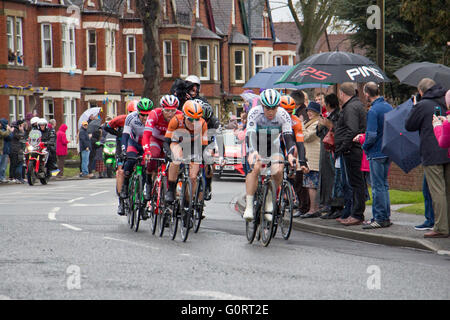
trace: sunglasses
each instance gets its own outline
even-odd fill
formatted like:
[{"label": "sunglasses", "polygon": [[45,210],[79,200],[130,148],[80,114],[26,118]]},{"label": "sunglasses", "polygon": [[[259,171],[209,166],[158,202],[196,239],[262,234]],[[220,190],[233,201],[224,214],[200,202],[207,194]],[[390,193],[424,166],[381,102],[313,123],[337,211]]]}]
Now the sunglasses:
[{"label": "sunglasses", "polygon": [[145,114],[139,113],[139,116],[146,117],[150,116],[148,115],[150,114]]},{"label": "sunglasses", "polygon": [[191,122],[198,121],[201,119],[196,119],[188,117],[185,118]]},{"label": "sunglasses", "polygon": [[163,111],[169,113],[173,113],[177,111],[177,109],[175,109],[163,108]]}]

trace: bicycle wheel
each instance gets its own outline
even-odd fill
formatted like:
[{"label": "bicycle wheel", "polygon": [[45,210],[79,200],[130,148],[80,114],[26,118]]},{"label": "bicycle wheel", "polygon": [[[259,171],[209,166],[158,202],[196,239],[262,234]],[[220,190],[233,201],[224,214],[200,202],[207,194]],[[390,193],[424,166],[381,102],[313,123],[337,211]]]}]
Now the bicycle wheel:
[{"label": "bicycle wheel", "polygon": [[151,233],[154,235],[156,231],[156,227],[158,220],[158,216],[156,213],[157,209],[158,193],[158,188],[156,184],[152,187],[151,196],[148,207],[148,211],[150,215],[151,224]]},{"label": "bicycle wheel", "polygon": [[128,223],[130,227],[130,229],[132,229],[134,225],[134,202],[133,197],[134,199],[134,182],[133,184],[134,177],[130,178],[130,179],[128,191],[128,196],[126,200],[128,209],[127,210]]},{"label": "bicycle wheel", "polygon": [[[275,184],[271,179],[269,183],[264,185],[263,190],[263,194],[264,196],[262,200],[260,219],[260,227],[261,241],[264,246],[267,247],[271,240],[272,236],[274,223],[273,224],[275,214],[276,210],[276,189]],[[266,212],[265,213],[265,208],[267,197],[269,190],[271,190],[272,196],[268,201],[272,201],[273,209],[272,214],[272,219],[268,220],[265,216]]]},{"label": "bicycle wheel", "polygon": [[165,206],[164,197],[165,199],[165,191],[167,186],[166,177],[162,176],[161,183],[159,187],[159,198],[157,203],[158,207],[158,212],[159,216],[158,221],[159,236],[162,237],[164,232],[164,229],[168,220],[170,219],[170,213],[167,209],[167,206]]},{"label": "bicycle wheel", "polygon": [[204,198],[205,182],[202,176],[200,176],[200,179],[197,179],[197,183],[194,201],[195,201],[193,214],[193,227],[194,233],[197,233],[200,227],[201,222],[204,208]]},{"label": "bicycle wheel", "polygon": [[134,182],[135,187],[134,194],[134,204],[133,208],[134,214],[134,225],[133,229],[136,233],[138,231],[140,223],[142,210],[145,210],[145,206],[144,208],[145,202],[143,196],[143,179],[141,175],[137,175],[135,178],[135,184]]},{"label": "bicycle wheel", "polygon": [[246,234],[249,244],[252,244],[254,240],[257,233],[259,223],[259,219],[261,206],[260,198],[261,188],[259,184],[256,192],[254,198],[255,199],[253,204],[254,212],[254,218],[251,222],[246,221]]},{"label": "bicycle wheel", "polygon": [[[179,202],[179,206],[181,214],[181,220],[180,231],[183,243],[188,239],[189,231],[192,226],[192,202],[193,204],[192,197],[192,185],[191,181],[188,177],[184,182],[183,180]],[[187,192],[187,197],[185,196]]]},{"label": "bicycle wheel", "polygon": [[280,204],[278,212],[279,213],[278,218],[278,223],[280,226],[280,230],[283,237],[286,241],[289,237],[292,229],[293,213],[294,197],[292,191],[292,187],[290,182],[286,181],[283,185],[280,194]]},{"label": "bicycle wheel", "polygon": [[178,202],[175,202],[169,206],[167,210],[168,210],[168,214],[169,222],[169,231],[171,239],[174,240],[176,237],[178,225],[179,215],[178,209],[179,210],[178,206]]}]

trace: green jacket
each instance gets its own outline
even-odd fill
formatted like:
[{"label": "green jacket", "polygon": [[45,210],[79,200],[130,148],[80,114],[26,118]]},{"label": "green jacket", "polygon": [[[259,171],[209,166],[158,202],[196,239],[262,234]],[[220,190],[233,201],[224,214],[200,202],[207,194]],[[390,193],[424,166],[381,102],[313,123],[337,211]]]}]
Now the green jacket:
[{"label": "green jacket", "polygon": [[0,129],[0,155],[4,154],[3,153],[4,141],[4,139],[10,135],[11,131],[8,129],[4,130]]}]

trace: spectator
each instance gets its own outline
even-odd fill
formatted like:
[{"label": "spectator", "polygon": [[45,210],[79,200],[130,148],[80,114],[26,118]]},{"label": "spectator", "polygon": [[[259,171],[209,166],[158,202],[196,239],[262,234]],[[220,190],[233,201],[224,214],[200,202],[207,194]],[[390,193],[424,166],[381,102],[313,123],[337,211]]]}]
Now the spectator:
[{"label": "spectator", "polygon": [[68,143],[71,142],[67,139],[66,132],[68,128],[66,124],[62,124],[59,129],[57,133],[56,153],[57,157],[57,165],[59,170],[60,170],[57,176],[59,177],[63,177],[64,175],[64,165],[68,152]]},{"label": "spectator", "polygon": [[366,98],[372,105],[367,115],[367,126],[365,136],[365,140],[362,147],[366,153],[370,168],[370,178],[372,190],[372,200],[373,198],[372,212],[373,218],[370,224],[363,226],[364,229],[384,228],[391,226],[390,217],[390,201],[388,179],[388,173],[390,162],[389,157],[381,152],[384,126],[384,118],[385,114],[393,110],[392,106],[381,96],[378,85],[373,82],[369,82],[364,86],[363,91]]},{"label": "spectator", "polygon": [[432,121],[436,108],[440,109],[441,115],[447,109],[444,98],[445,94],[445,90],[431,79],[425,77],[419,83],[417,88],[421,98],[412,108],[405,123],[406,130],[411,131],[419,131],[420,141],[420,152],[423,166],[430,192],[432,200],[435,217],[435,222],[433,230],[424,234],[425,238],[445,238],[449,236],[450,209],[450,159],[448,156],[448,150],[440,148],[434,133]]},{"label": "spectator", "polygon": [[343,201],[342,197],[337,197],[333,200],[333,193],[335,178],[335,160],[331,150],[326,150],[323,144],[323,140],[330,130],[334,131],[334,127],[339,116],[339,102],[337,96],[334,94],[330,94],[325,97],[325,106],[329,115],[325,118],[321,117],[318,124],[316,134],[321,140],[320,150],[319,173],[319,201],[320,213],[326,213],[320,217],[324,219],[331,219],[339,217],[335,213],[338,209],[343,207]]},{"label": "spectator", "polygon": [[425,220],[423,224],[415,226],[414,229],[417,230],[422,231],[429,230],[433,230],[434,224],[434,213],[431,195],[429,190],[428,185],[425,174],[424,173],[423,180],[422,190],[424,198]]},{"label": "spectator", "polygon": [[232,115],[229,120],[229,122],[225,127],[225,129],[231,129],[235,130],[239,128],[238,122],[237,121],[237,117],[234,115]]},{"label": "spectator", "polygon": [[81,165],[82,171],[82,177],[88,177],[89,175],[89,158],[91,147],[91,145],[89,137],[87,131],[88,124],[87,120],[82,122],[82,127],[80,128],[79,137],[79,141],[81,157],[82,161]]},{"label": "spectator", "polygon": [[325,105],[325,94],[321,92],[319,92],[315,94],[315,102],[319,104],[321,107],[321,114],[325,119],[328,115],[328,112]]},{"label": "spectator", "polygon": [[316,134],[316,130],[321,112],[321,106],[315,102],[310,102],[307,108],[308,117],[310,120],[304,124],[304,128],[303,132],[304,136],[304,144],[308,166],[310,171],[303,176],[303,187],[308,189],[310,201],[310,208],[308,212],[300,216],[300,218],[310,218],[319,217],[320,215],[318,203],[316,198],[319,181],[319,169],[320,147],[320,139]]},{"label": "spectator", "polygon": [[11,159],[10,170],[11,174],[17,183],[25,183],[22,174],[24,147],[25,142],[24,137],[24,124],[22,120],[17,121],[13,122],[11,130],[13,134],[11,142],[11,146],[10,161]]},{"label": "spectator", "polygon": [[[293,216],[295,217],[299,217],[303,214],[309,212],[310,206],[309,194],[307,189],[303,187],[303,172],[299,170],[296,173],[294,185],[295,192],[298,200],[297,211]],[[308,118],[305,102],[305,94],[300,90],[295,90],[290,95],[294,100],[296,105],[296,109],[294,113],[302,122],[307,122]]]},{"label": "spectator", "polygon": [[446,91],[445,99],[447,108],[446,112],[446,116],[439,116],[433,115],[433,126],[435,135],[439,145],[441,148],[448,149],[448,156],[450,159],[450,101],[450,90]]},{"label": "spectator", "polygon": [[342,104],[341,110],[337,124],[335,134],[335,152],[337,157],[342,157],[345,174],[352,189],[352,205],[349,218],[342,217],[336,220],[346,226],[361,224],[364,220],[365,202],[365,183],[363,175],[361,171],[362,151],[360,144],[352,140],[357,134],[365,132],[366,126],[366,112],[363,105],[356,95],[356,90],[353,83],[347,82],[342,84],[339,89],[339,99]]},{"label": "spectator", "polygon": [[7,151],[8,143],[7,138],[8,140],[11,133],[11,129],[9,125],[8,124],[8,120],[4,118],[3,118],[1,119],[0,120],[0,183],[4,183],[8,182],[6,178],[5,177],[6,169],[8,162],[8,156],[9,152],[5,152]]}]

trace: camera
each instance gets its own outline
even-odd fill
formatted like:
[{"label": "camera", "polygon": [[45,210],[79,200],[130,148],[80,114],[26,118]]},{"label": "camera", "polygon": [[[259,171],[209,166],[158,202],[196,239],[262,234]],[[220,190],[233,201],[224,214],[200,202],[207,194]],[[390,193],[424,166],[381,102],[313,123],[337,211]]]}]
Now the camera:
[{"label": "camera", "polygon": [[434,115],[438,116],[436,117],[442,116],[442,111],[440,106],[435,106],[434,113]]}]

